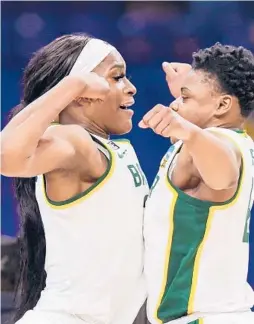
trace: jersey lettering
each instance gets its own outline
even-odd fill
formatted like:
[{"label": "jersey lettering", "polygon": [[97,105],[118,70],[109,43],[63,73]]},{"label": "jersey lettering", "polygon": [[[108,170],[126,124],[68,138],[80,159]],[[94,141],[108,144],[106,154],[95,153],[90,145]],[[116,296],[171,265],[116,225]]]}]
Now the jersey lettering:
[{"label": "jersey lettering", "polygon": [[135,186],[136,187],[140,187],[143,183],[143,186],[146,182],[145,178],[142,171],[141,170],[140,165],[139,167],[138,163],[135,165],[129,165],[127,166],[133,177],[134,182]]}]

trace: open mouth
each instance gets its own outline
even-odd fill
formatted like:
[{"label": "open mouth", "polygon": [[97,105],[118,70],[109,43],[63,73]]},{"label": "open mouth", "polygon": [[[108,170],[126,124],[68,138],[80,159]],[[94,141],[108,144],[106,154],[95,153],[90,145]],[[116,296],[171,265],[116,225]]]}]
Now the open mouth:
[{"label": "open mouth", "polygon": [[120,109],[124,110],[128,110],[128,108],[134,105],[135,101],[133,100],[124,104],[120,105]]},{"label": "open mouth", "polygon": [[120,109],[127,110],[129,108],[126,106],[122,105],[121,104]]}]

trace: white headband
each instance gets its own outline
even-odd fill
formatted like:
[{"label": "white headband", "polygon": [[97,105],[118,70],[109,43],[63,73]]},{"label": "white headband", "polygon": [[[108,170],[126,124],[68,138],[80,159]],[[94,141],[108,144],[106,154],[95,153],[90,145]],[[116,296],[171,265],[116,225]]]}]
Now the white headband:
[{"label": "white headband", "polygon": [[72,75],[76,74],[82,71],[85,73],[88,73],[94,70],[94,68],[100,64],[108,54],[114,50],[115,50],[115,48],[109,44],[99,39],[91,39],[85,46],[78,57],[74,65],[69,74]]}]

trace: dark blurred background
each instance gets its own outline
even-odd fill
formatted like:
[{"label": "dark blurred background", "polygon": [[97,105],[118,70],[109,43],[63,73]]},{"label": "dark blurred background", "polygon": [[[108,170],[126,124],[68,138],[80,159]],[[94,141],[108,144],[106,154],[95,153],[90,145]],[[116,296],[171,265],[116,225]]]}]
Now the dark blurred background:
[{"label": "dark blurred background", "polygon": [[[146,2],[130,2],[122,1],[102,2],[98,1],[58,2],[7,1],[1,2],[2,8],[2,24],[1,29],[2,53],[2,128],[6,122],[8,111],[20,102],[22,72],[33,52],[62,34],[77,32],[86,32],[94,36],[108,41],[118,48],[127,62],[127,72],[138,89],[136,100],[133,132],[127,136],[134,145],[150,184],[157,170],[160,159],[169,145],[169,141],[158,137],[148,130],[144,131],[138,129],[137,124],[144,113],[158,103],[168,104],[172,99],[169,93],[161,67],[163,61],[171,61],[190,62],[192,52],[200,48],[210,46],[217,41],[235,45],[242,45],[254,51],[254,2],[246,1],[212,2],[208,1]],[[15,238],[18,233],[18,218],[9,179],[2,178],[2,236],[2,256],[1,260],[2,282],[2,291],[7,298],[2,298],[2,319],[6,318],[11,306],[9,301],[13,287],[13,279],[17,270],[17,243]],[[253,234],[251,234],[251,257],[249,271],[249,282],[254,288],[254,245]],[[254,233],[254,217],[252,217],[251,226],[252,233]]]}]

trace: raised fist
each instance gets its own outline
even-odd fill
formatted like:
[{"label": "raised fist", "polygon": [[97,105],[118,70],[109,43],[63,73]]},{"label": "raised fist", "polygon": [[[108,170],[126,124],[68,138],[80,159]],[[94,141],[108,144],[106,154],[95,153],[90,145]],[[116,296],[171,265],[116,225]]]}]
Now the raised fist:
[{"label": "raised fist", "polygon": [[106,79],[100,76],[93,72],[89,72],[91,73],[84,74],[80,73],[80,74],[75,76],[77,77],[83,81],[85,86],[84,91],[85,92],[81,93],[80,97],[94,100],[98,100],[98,99],[103,101],[104,99],[108,94],[110,90],[110,86]]},{"label": "raised fist", "polygon": [[166,75],[166,80],[170,91],[173,97],[177,98],[180,97],[181,93],[181,88],[183,85],[184,79],[191,69],[191,65],[184,63],[172,63],[164,62],[162,65],[164,71]]}]

